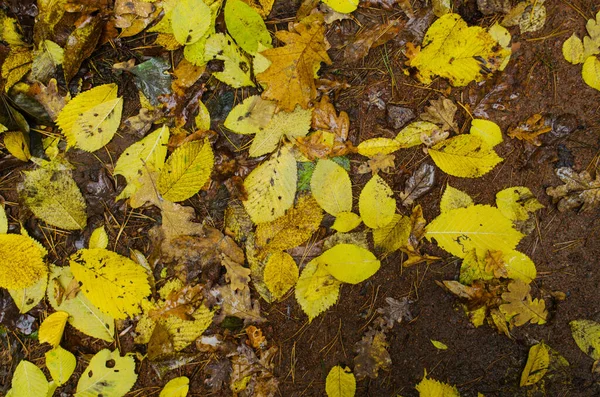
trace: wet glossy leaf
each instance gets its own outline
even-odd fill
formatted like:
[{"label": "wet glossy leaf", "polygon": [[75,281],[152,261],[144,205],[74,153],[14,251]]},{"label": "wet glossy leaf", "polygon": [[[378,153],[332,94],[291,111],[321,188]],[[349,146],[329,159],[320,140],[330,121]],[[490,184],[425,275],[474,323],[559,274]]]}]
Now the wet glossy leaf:
[{"label": "wet glossy leaf", "polygon": [[540,381],[544,377],[550,366],[550,357],[548,347],[542,342],[531,347],[529,351],[526,365],[521,375],[520,386],[530,386]]},{"label": "wet glossy leaf", "polygon": [[489,172],[499,163],[503,160],[494,150],[478,137],[470,134],[462,134],[441,142],[434,146],[429,150],[429,154],[438,167],[443,171],[453,176],[468,178],[474,178],[482,176]]},{"label": "wet glossy leaf", "polygon": [[206,61],[219,60],[224,62],[223,71],[211,73],[214,77],[234,88],[238,88],[247,86],[254,87],[254,83],[251,78],[251,66],[250,61],[239,47],[235,43],[231,37],[220,32],[209,37],[207,41],[204,56]]},{"label": "wet glossy leaf", "polygon": [[186,376],[182,376],[170,380],[164,387],[160,392],[159,397],[186,397],[188,393],[189,389],[189,380]]}]

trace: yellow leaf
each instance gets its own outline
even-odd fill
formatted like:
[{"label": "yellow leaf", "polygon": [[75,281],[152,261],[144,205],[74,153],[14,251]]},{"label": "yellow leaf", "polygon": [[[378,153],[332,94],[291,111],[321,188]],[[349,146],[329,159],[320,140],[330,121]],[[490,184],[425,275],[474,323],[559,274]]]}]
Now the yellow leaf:
[{"label": "yellow leaf", "polygon": [[199,107],[198,112],[194,119],[196,127],[196,129],[202,131],[206,131],[210,130],[211,126],[211,121],[210,114],[204,103],[198,102]]},{"label": "yellow leaf", "polygon": [[304,195],[299,198],[295,207],[288,210],[285,215],[271,222],[259,224],[256,229],[256,245],[264,251],[275,251],[291,249],[300,245],[306,242],[318,228],[323,218],[323,213],[313,197],[309,195]]},{"label": "yellow leaf", "polygon": [[189,45],[195,43],[208,31],[211,24],[211,9],[201,0],[181,0],[176,2],[171,14],[171,23],[172,31],[177,41],[183,45]]},{"label": "yellow leaf", "polygon": [[600,90],[600,60],[594,56],[589,56],[585,61],[582,70],[582,74],[584,82],[589,86],[597,90]]},{"label": "yellow leaf", "polygon": [[92,233],[90,237],[89,244],[88,243],[89,248],[107,248],[108,244],[108,236],[104,227],[102,226],[95,229]]},{"label": "yellow leaf", "polygon": [[181,351],[193,343],[196,339],[202,335],[212,322],[215,313],[202,304],[192,314],[193,320],[185,320],[176,316],[171,316],[164,320],[164,325],[171,338],[173,345],[175,351]]},{"label": "yellow leaf", "polygon": [[78,291],[79,287],[78,283],[74,279],[69,267],[64,267],[52,266],[47,291],[48,300],[53,308],[58,311],[64,311],[69,313],[68,322],[75,328],[85,334],[109,342],[113,342],[114,328],[114,319],[101,311],[89,301],[87,297]]},{"label": "yellow leaf", "polygon": [[426,227],[426,237],[430,240],[435,239],[441,248],[458,257],[463,258],[474,248],[480,257],[490,250],[499,250],[504,252],[513,250],[523,235],[512,227],[512,222],[508,219],[496,208],[485,205],[473,205],[469,207],[453,209],[441,214]]},{"label": "yellow leaf", "polygon": [[402,148],[408,148],[420,145],[423,141],[423,137],[431,136],[432,134],[441,129],[437,125],[430,122],[424,121],[420,121],[416,122],[412,122],[401,130],[396,136],[395,140],[399,142]]},{"label": "yellow leaf", "polygon": [[57,347],[60,343],[67,320],[69,316],[68,312],[59,311],[52,314],[45,319],[40,326],[39,331],[39,343],[49,343],[53,347]]},{"label": "yellow leaf", "polygon": [[498,68],[499,71],[503,71],[509,63],[512,53],[511,43],[512,37],[509,31],[503,26],[497,22],[489,28],[488,32],[492,38],[498,42],[505,50],[505,54],[501,59],[500,65]]},{"label": "yellow leaf", "polygon": [[396,208],[396,201],[393,196],[393,192],[386,182],[378,175],[374,175],[368,183],[364,187],[359,198],[359,209],[361,218],[364,224],[369,227],[374,229],[384,227],[392,221]]},{"label": "yellow leaf", "polygon": [[182,376],[170,380],[164,387],[160,392],[159,397],[186,397],[188,393],[189,389],[189,380],[186,376]]},{"label": "yellow leaf", "polygon": [[333,277],[318,260],[312,260],[306,265],[301,274],[296,285],[295,292],[295,297],[302,309],[307,314],[310,323],[315,318],[334,304],[338,299],[341,282]]},{"label": "yellow leaf", "polygon": [[508,278],[522,281],[527,284],[532,282],[537,277],[537,271],[534,263],[527,255],[515,250],[510,250],[512,251],[505,252],[503,258],[504,264],[508,274],[507,273]]},{"label": "yellow leaf", "polygon": [[161,128],[157,129],[139,141],[129,146],[121,155],[117,161],[113,174],[125,177],[127,185],[115,200],[118,200],[130,197],[135,191],[139,189],[139,173],[144,169],[160,171],[164,164],[167,152],[167,145],[169,138],[169,128],[164,125]]},{"label": "yellow leaf", "polygon": [[500,311],[505,315],[507,321],[511,322],[514,326],[521,326],[528,322],[540,324],[545,324],[548,313],[545,308],[545,303],[543,299],[533,299],[529,293],[531,288],[529,285],[520,280],[513,280],[508,286],[508,292],[502,293],[502,299],[508,303],[503,304],[499,306]]},{"label": "yellow leaf", "polygon": [[42,277],[31,286],[21,289],[10,289],[8,290],[20,313],[26,313],[33,308],[44,298],[46,291],[48,281],[48,277]]},{"label": "yellow leaf", "polygon": [[96,306],[102,311],[117,319],[123,319],[136,314],[140,312],[139,303],[151,293],[145,269],[128,258],[104,249],[95,248],[93,249],[81,249],[70,257],[70,267],[75,279],[81,283],[81,292]]},{"label": "yellow leaf", "polygon": [[259,46],[259,43],[263,45],[265,49],[271,47],[271,37],[261,16],[251,6],[240,0],[227,0],[224,11],[224,18],[228,32],[234,38],[236,42],[243,50],[252,55],[256,54]]},{"label": "yellow leaf", "polygon": [[[433,23],[429,28],[423,40],[422,49],[408,52],[409,59],[406,64],[419,70],[418,78],[425,84],[430,84],[434,76],[439,76],[449,79],[453,86],[464,86],[473,80],[480,81],[499,68],[500,64],[496,59],[501,59],[510,54],[510,50],[498,45],[497,41],[483,28],[476,26],[469,27],[458,14],[446,14]],[[486,72],[482,72],[482,65],[485,66]]]},{"label": "yellow leaf", "polygon": [[324,0],[322,1],[335,11],[341,13],[350,13],[356,10],[359,4],[359,0]]},{"label": "yellow leaf", "polygon": [[366,140],[360,143],[357,147],[358,153],[369,158],[373,157],[378,154],[389,154],[394,152],[398,150],[403,147],[399,140],[387,138],[380,137]]},{"label": "yellow leaf", "polygon": [[259,133],[258,132],[269,124],[277,107],[275,102],[265,100],[255,95],[247,98],[242,102],[236,105],[229,113],[224,123],[225,127],[238,134],[246,135]]},{"label": "yellow leaf", "polygon": [[429,154],[439,168],[448,174],[454,176],[466,178],[476,178],[484,175],[493,169],[503,159],[497,155],[495,151],[478,137],[470,134],[464,134],[442,141],[429,149]]},{"label": "yellow leaf", "polygon": [[59,386],[66,384],[76,368],[76,358],[72,353],[58,346],[53,349],[45,353],[45,357],[46,365],[55,383]]},{"label": "yellow leaf", "polygon": [[325,40],[325,29],[323,21],[312,20],[311,23],[296,23],[289,31],[281,30],[275,33],[276,38],[285,44],[285,46],[265,50],[261,54],[265,56],[271,63],[267,70],[257,75],[257,80],[268,88],[262,94],[263,98],[276,101],[281,109],[291,112],[298,104],[307,110],[310,101],[316,97],[316,87],[314,81],[315,74],[322,61],[329,65],[331,61],[327,53],[328,46]]},{"label": "yellow leaf", "polygon": [[254,223],[258,224],[274,220],[284,215],[286,210],[290,208],[293,204],[296,192],[297,178],[297,165],[294,157],[290,150],[286,147],[282,147],[279,151],[273,154],[270,159],[256,167],[245,179],[244,184],[247,194],[247,200],[243,202],[245,208]]},{"label": "yellow leaf", "polygon": [[13,375],[12,382],[12,396],[17,397],[30,397],[28,396],[44,397],[48,395],[49,385],[44,374],[37,366],[30,362],[22,359],[17,366]]},{"label": "yellow leaf", "polygon": [[586,354],[596,361],[600,360],[600,323],[590,320],[582,319],[569,322],[572,333],[572,335],[578,347]]},{"label": "yellow leaf", "polygon": [[5,91],[8,92],[10,88],[20,81],[29,71],[31,67],[33,57],[31,51],[25,47],[13,47],[4,61],[1,71],[2,73],[2,77],[6,80],[4,84]]},{"label": "yellow leaf", "polygon": [[334,216],[341,212],[350,212],[352,209],[352,188],[350,179],[346,170],[332,160],[326,159],[319,159],[312,175],[310,183],[313,196],[321,207],[328,213]]},{"label": "yellow leaf", "polygon": [[53,165],[46,167],[24,172],[24,181],[18,188],[19,194],[25,205],[29,207],[33,214],[48,224],[67,230],[77,230],[85,228],[87,221],[86,205],[83,196],[68,170]]},{"label": "yellow leaf", "polygon": [[436,349],[443,350],[447,350],[448,348],[449,347],[445,344],[439,341],[435,340],[430,340],[432,344],[433,344]]},{"label": "yellow leaf", "polygon": [[47,266],[42,259],[46,256],[46,252],[40,244],[28,236],[13,234],[0,234],[0,288],[15,289],[20,289],[31,287],[38,281],[45,278],[48,273]]},{"label": "yellow leaf", "polygon": [[416,389],[419,393],[419,397],[460,397],[459,393],[455,386],[440,382],[434,379],[427,378],[427,373],[425,370],[425,374],[421,382],[415,386]]},{"label": "yellow leaf", "polygon": [[273,115],[270,123],[265,128],[259,128],[249,150],[250,157],[258,157],[274,151],[277,147],[282,137],[285,135],[291,140],[295,138],[306,136],[310,129],[312,117],[312,110],[305,110],[298,106],[292,113],[281,111]]},{"label": "yellow leaf", "polygon": [[316,259],[331,275],[341,282],[353,284],[357,284],[367,279],[373,275],[379,270],[380,262],[371,252],[364,248],[354,244],[339,244],[326,251],[318,257]]},{"label": "yellow leaf", "polygon": [[582,40],[574,33],[571,37],[564,42],[562,48],[562,52],[564,57],[569,63],[574,64],[578,64],[583,63],[584,59],[584,48]]},{"label": "yellow leaf", "polygon": [[471,125],[470,131],[470,135],[479,137],[485,144],[491,148],[497,145],[503,141],[502,133],[500,127],[495,123],[491,121],[483,119],[473,119]]},{"label": "yellow leaf", "polygon": [[5,210],[3,206],[4,205],[0,205],[0,234],[6,234],[8,231],[8,221]]},{"label": "yellow leaf", "polygon": [[440,209],[441,213],[445,213],[451,210],[459,208],[466,208],[473,205],[473,201],[471,197],[467,194],[449,185],[447,185],[443,195],[440,202]]},{"label": "yellow leaf", "polygon": [[251,77],[251,64],[249,59],[235,43],[231,37],[222,33],[218,33],[209,37],[206,42],[205,49],[204,58],[206,62],[213,60],[219,60],[224,62],[223,71],[211,73],[214,77],[234,88],[239,88],[247,86],[254,87],[255,85]]},{"label": "yellow leaf", "polygon": [[137,378],[135,371],[135,362],[132,356],[121,357],[119,350],[111,351],[107,349],[103,349],[93,356],[78,382],[75,397],[97,397],[101,395],[104,397],[123,397],[133,386]]},{"label": "yellow leaf", "polygon": [[535,197],[528,187],[516,186],[499,191],[496,195],[496,205],[503,215],[514,222],[517,221],[525,221],[529,219],[530,214],[544,207]]},{"label": "yellow leaf", "polygon": [[48,40],[45,40],[40,43],[38,50],[34,52],[31,75],[32,79],[45,82],[50,79],[55,72],[57,66],[63,63],[64,55],[64,50],[59,45],[52,41]]},{"label": "yellow leaf", "polygon": [[3,133],[4,139],[4,144],[6,149],[11,154],[18,159],[22,161],[29,161],[31,155],[29,149],[29,141],[28,137],[23,132],[19,131],[12,131]]},{"label": "yellow leaf", "polygon": [[276,300],[281,299],[296,283],[298,279],[299,271],[294,259],[288,253],[282,252],[275,252],[269,256],[264,269],[264,282]]},{"label": "yellow leaf", "polygon": [[67,140],[69,146],[73,146],[77,143],[75,130],[78,128],[79,120],[85,114],[93,108],[106,102],[110,102],[117,99],[117,94],[118,86],[114,83],[97,86],[87,91],[81,93],[65,105],[57,116],[56,123],[59,126]]},{"label": "yellow leaf", "polygon": [[339,232],[344,233],[348,232],[354,229],[359,226],[362,221],[359,215],[355,214],[351,212],[339,212],[336,217],[334,224],[330,227],[335,230]]},{"label": "yellow leaf", "polygon": [[0,28],[0,38],[12,47],[25,46],[27,45],[23,40],[21,35],[17,29],[18,24],[16,18],[7,17],[4,11],[0,11],[0,22],[2,26]]},{"label": "yellow leaf", "polygon": [[68,148],[72,146],[89,152],[93,152],[101,148],[110,142],[117,130],[120,124],[123,105],[123,98],[117,98],[100,104],[85,112],[78,118],[73,126],[70,135],[66,135]]},{"label": "yellow leaf", "polygon": [[383,253],[388,254],[393,252],[408,245],[408,241],[412,230],[412,224],[410,218],[399,214],[394,214],[392,221],[382,228],[373,229],[373,238],[375,247],[383,251]]},{"label": "yellow leaf", "polygon": [[542,342],[531,347],[529,351],[526,365],[521,375],[520,386],[530,386],[540,381],[544,376],[548,370],[550,363],[550,357],[548,347]]},{"label": "yellow leaf", "polygon": [[325,389],[328,397],[354,397],[356,390],[356,380],[354,375],[348,367],[343,368],[340,366],[335,366],[330,371],[326,379]]},{"label": "yellow leaf", "polygon": [[214,163],[214,156],[208,137],[202,141],[190,141],[177,148],[168,159],[159,176],[158,183],[158,190],[164,199],[169,201],[176,202],[183,201],[193,196],[209,181]]}]

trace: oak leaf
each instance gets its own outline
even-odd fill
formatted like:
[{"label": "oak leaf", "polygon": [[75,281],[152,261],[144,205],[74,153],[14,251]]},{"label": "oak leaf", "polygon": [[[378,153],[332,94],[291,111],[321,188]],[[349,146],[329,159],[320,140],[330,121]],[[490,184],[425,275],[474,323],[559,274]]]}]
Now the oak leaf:
[{"label": "oak leaf", "polygon": [[595,173],[597,178],[593,179],[589,172],[585,170],[577,174],[572,168],[562,167],[556,170],[556,174],[564,184],[560,186],[547,188],[546,193],[552,197],[554,202],[558,204],[558,210],[562,212],[571,209],[577,209],[581,212],[589,211],[600,204],[600,172]]},{"label": "oak leaf", "polygon": [[520,326],[530,321],[531,323],[544,324],[548,314],[546,310],[544,300],[540,299],[532,299],[530,292],[531,287],[527,284],[520,280],[515,280],[510,283],[508,287],[508,292],[502,293],[502,299],[509,303],[502,304],[499,308],[509,322],[516,326]]},{"label": "oak leaf", "polygon": [[357,354],[354,358],[354,369],[356,376],[359,380],[368,376],[373,379],[378,378],[378,371],[381,369],[387,370],[391,365],[392,361],[387,349],[389,346],[384,332],[381,331],[369,330],[355,346],[354,350]]}]

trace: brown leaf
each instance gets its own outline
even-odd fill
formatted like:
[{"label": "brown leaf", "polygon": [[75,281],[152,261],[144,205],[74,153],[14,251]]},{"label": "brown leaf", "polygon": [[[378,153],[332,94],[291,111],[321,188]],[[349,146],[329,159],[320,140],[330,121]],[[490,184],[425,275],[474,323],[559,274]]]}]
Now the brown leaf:
[{"label": "brown leaf", "polygon": [[400,323],[404,320],[409,321],[413,319],[409,306],[410,302],[407,297],[402,298],[401,300],[397,300],[391,297],[386,297],[386,306],[382,308],[377,309],[377,312],[382,315],[386,323],[386,328],[391,329],[395,323]]},{"label": "brown leaf", "polygon": [[520,280],[516,280],[509,282],[508,291],[502,294],[502,299],[507,302],[499,307],[500,311],[506,316],[507,320],[510,319],[510,323],[516,326],[520,326],[530,321],[531,323],[544,324],[546,321],[547,313],[544,300],[540,299],[533,299],[529,293],[531,289],[529,285]]},{"label": "brown leaf", "polygon": [[552,197],[554,202],[558,204],[558,210],[562,212],[571,209],[577,209],[581,212],[589,211],[600,205],[600,172],[596,171],[596,177],[594,180],[589,172],[585,170],[578,174],[572,168],[562,167],[556,170],[557,175],[564,185],[553,187],[548,187],[545,192]]},{"label": "brown leaf", "polygon": [[422,163],[419,167],[410,177],[406,183],[404,191],[399,194],[400,199],[402,200],[402,204],[406,207],[411,206],[416,199],[427,193],[432,189],[435,182],[435,171],[436,167],[426,163]]},{"label": "brown leaf", "polygon": [[502,251],[487,251],[485,258],[485,272],[492,272],[495,278],[508,277],[508,272],[506,268],[506,265],[503,259],[504,255]]},{"label": "brown leaf", "polygon": [[301,137],[295,138],[296,146],[300,152],[310,160],[314,160],[320,158],[328,158],[345,155],[354,151],[352,143],[348,141],[344,142],[336,141],[336,136],[332,133],[326,131],[318,130],[305,137]]},{"label": "brown leaf", "polygon": [[207,66],[197,66],[188,61],[184,58],[179,63],[175,69],[173,76],[175,78],[172,82],[172,89],[175,94],[181,97],[185,97],[186,89],[195,84],[204,72]]},{"label": "brown leaf", "polygon": [[382,8],[386,10],[392,10],[397,3],[401,10],[405,12],[408,17],[412,19],[414,15],[412,7],[410,0],[366,0],[361,2],[361,7],[378,8]]},{"label": "brown leaf", "polygon": [[192,286],[188,285],[179,290],[173,291],[166,298],[165,303],[158,308],[150,310],[149,317],[156,321],[162,318],[167,318],[170,316],[175,316],[185,320],[192,321],[195,319],[192,315],[203,300],[202,287],[199,283],[198,285]]},{"label": "brown leaf", "polygon": [[322,130],[331,132],[335,134],[337,140],[342,142],[347,140],[350,126],[349,118],[346,112],[342,111],[337,115],[335,107],[331,104],[328,96],[324,95],[319,102],[318,102],[313,110],[312,117],[312,128],[316,130]]},{"label": "brown leaf", "polygon": [[168,357],[174,353],[174,346],[169,333],[167,329],[163,324],[158,322],[155,327],[148,343],[148,357],[150,361],[159,361]]},{"label": "brown leaf", "polygon": [[441,128],[445,131],[452,129],[454,132],[459,133],[458,126],[454,119],[457,107],[452,100],[442,97],[441,97],[436,100],[430,100],[430,106],[425,107],[425,112],[420,115],[421,120],[430,122],[441,126]]},{"label": "brown leaf", "polygon": [[534,114],[524,122],[513,128],[509,129],[508,133],[509,137],[525,141],[535,146],[541,146],[542,142],[540,138],[540,135],[550,132],[553,128],[549,125],[547,125],[546,121],[542,114]]},{"label": "brown leaf", "polygon": [[385,173],[390,172],[395,166],[394,159],[395,161],[395,154],[387,154],[377,153],[364,163],[360,165],[357,171],[359,174],[363,174],[371,172],[374,175],[381,171]]},{"label": "brown leaf", "polygon": [[121,33],[121,37],[127,37],[135,35],[139,33],[147,27],[152,22],[157,18],[161,11],[161,10],[149,2],[141,0],[115,0],[114,10],[115,20],[115,26],[122,29]]},{"label": "brown leaf", "polygon": [[34,82],[29,89],[29,94],[33,96],[44,108],[52,120],[55,121],[58,114],[66,104],[66,98],[60,95],[59,93],[56,79],[51,79],[46,86],[39,82]]},{"label": "brown leaf", "polygon": [[464,285],[457,281],[443,281],[443,286],[447,288],[452,293],[458,297],[467,301],[466,303],[469,310],[469,312],[484,306],[489,307],[495,307],[499,302],[499,292],[498,288],[488,286],[483,280],[475,280],[471,286]]},{"label": "brown leaf", "polygon": [[259,303],[255,300],[252,300],[249,288],[236,291],[229,284],[218,287],[215,291],[218,297],[218,301],[221,306],[221,312],[214,318],[214,322],[218,324],[227,316],[233,316],[244,320],[244,324],[259,323],[266,321],[266,319],[261,316]]},{"label": "brown leaf", "polygon": [[377,378],[380,369],[388,370],[392,362],[391,358],[387,350],[388,346],[385,334],[381,331],[369,330],[355,346],[354,350],[357,354],[354,358],[354,373],[357,379],[362,379],[368,376],[373,379]]},{"label": "brown leaf", "polygon": [[227,269],[226,278],[230,285],[233,290],[241,290],[249,288],[250,276],[251,271],[247,268],[244,268],[241,264],[234,261],[226,255],[222,255],[222,265]]},{"label": "brown leaf", "polygon": [[78,71],[83,61],[87,59],[93,52],[99,40],[105,21],[99,16],[87,16],[77,27],[68,38],[64,50],[64,55],[63,68],[65,79],[68,84]]},{"label": "brown leaf", "polygon": [[344,49],[344,58],[350,63],[358,61],[366,56],[371,49],[379,46],[394,38],[398,34],[405,24],[401,19],[396,19],[383,24],[379,24],[369,28],[360,31]]},{"label": "brown leaf", "polygon": [[207,366],[206,364],[205,370],[208,376],[204,381],[205,384],[210,387],[212,391],[216,393],[222,391],[228,381],[232,371],[231,362],[227,359],[222,358],[215,361],[211,361]]},{"label": "brown leaf", "polygon": [[67,12],[78,13],[89,13],[100,10],[107,10],[112,8],[112,0],[66,0],[66,5],[65,3],[64,8]]}]

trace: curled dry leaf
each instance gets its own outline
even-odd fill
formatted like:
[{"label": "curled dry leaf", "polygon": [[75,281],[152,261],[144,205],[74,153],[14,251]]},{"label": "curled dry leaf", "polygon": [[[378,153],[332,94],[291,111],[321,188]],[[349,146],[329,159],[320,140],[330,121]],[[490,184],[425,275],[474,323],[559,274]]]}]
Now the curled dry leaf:
[{"label": "curled dry leaf", "polygon": [[589,211],[600,205],[600,172],[596,171],[596,177],[594,180],[589,172],[585,170],[577,174],[572,168],[563,167],[556,170],[556,174],[564,184],[560,186],[547,188],[546,193],[552,197],[554,202],[558,204],[558,209],[562,212],[571,209],[577,209],[581,212]]},{"label": "curled dry leaf", "polygon": [[406,183],[404,191],[399,194],[400,200],[405,207],[411,206],[416,199],[426,194],[432,189],[435,182],[435,166],[426,163],[422,163],[419,167],[410,177]]}]

